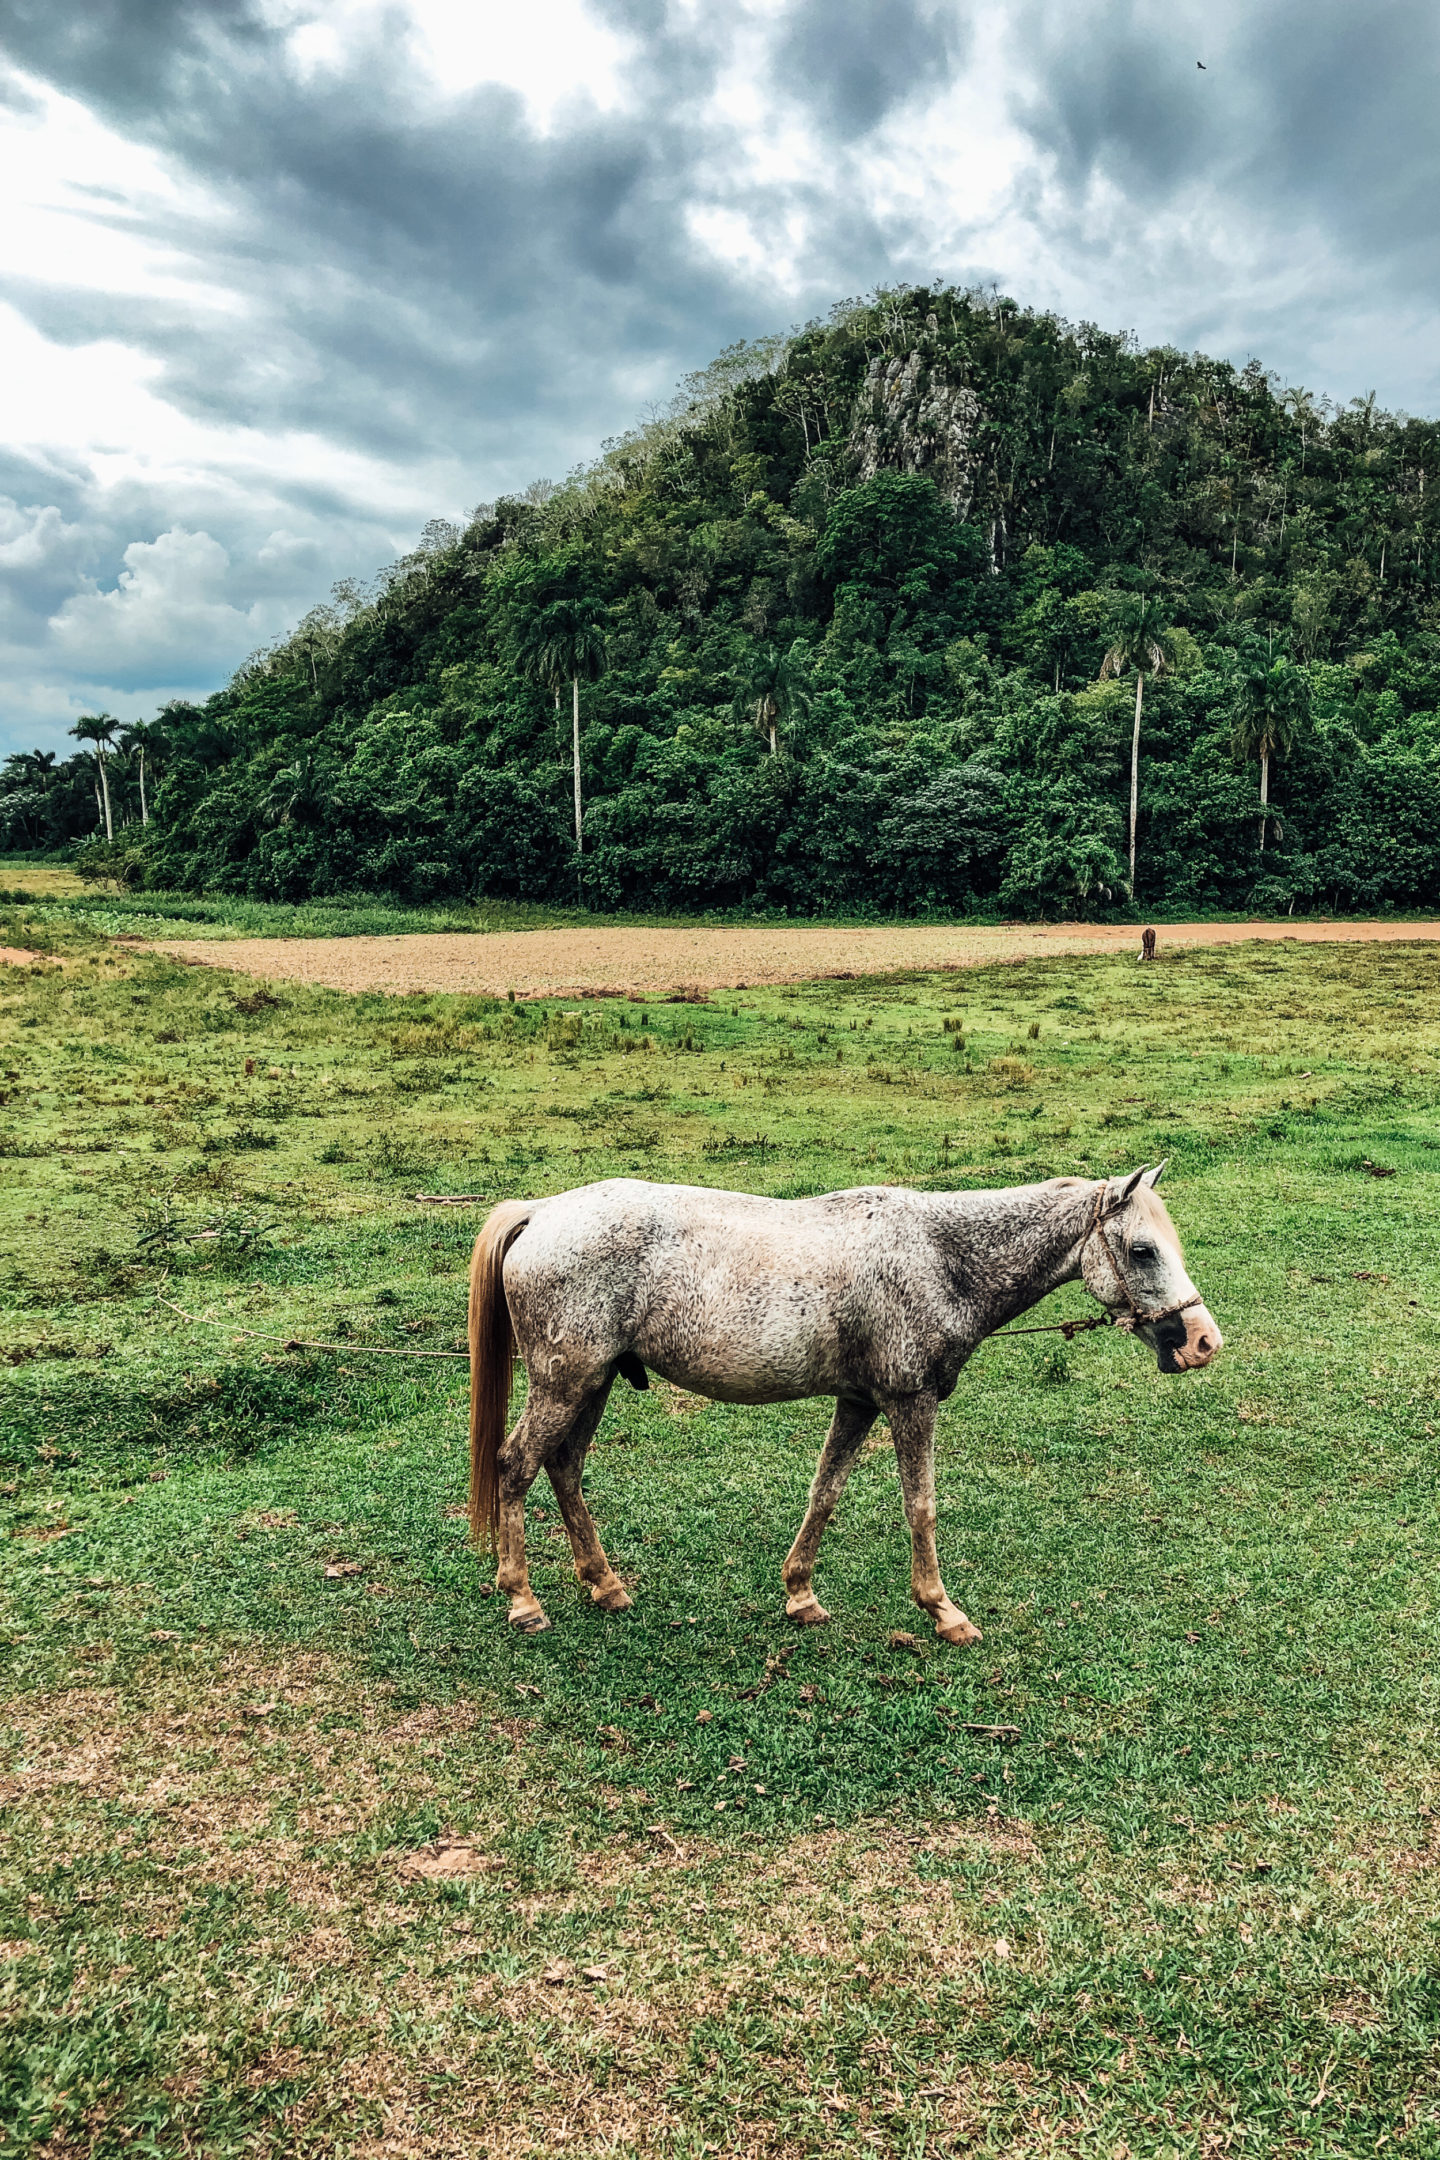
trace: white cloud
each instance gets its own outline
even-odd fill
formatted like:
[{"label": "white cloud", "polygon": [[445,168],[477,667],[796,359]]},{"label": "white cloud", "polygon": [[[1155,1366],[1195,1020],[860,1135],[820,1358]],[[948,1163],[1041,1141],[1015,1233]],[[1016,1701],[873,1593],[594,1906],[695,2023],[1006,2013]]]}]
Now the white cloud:
[{"label": "white cloud", "polygon": [[50,567],[59,559],[70,557],[84,540],[79,526],[66,523],[58,507],[51,505],[22,507],[7,497],[0,497],[0,571],[12,574],[30,572]]},{"label": "white cloud", "polygon": [[363,52],[395,46],[398,21],[408,17],[405,58],[421,65],[436,96],[454,98],[488,82],[515,90],[523,100],[533,125],[547,130],[566,106],[581,98],[602,110],[611,110],[621,101],[628,43],[577,0],[447,0],[410,0],[401,10],[382,0],[274,0],[268,17],[286,30],[286,50],[301,79],[345,73]]},{"label": "white cloud", "polygon": [[80,102],[23,73],[0,69],[12,99],[0,106],[0,196],[6,207],[0,230],[0,275],[118,295],[183,298],[186,304],[226,308],[229,296],[206,277],[204,266],[156,232],[179,216],[212,224],[223,214],[215,195],[155,151],[106,126]]},{"label": "white cloud", "polygon": [[266,635],[273,625],[258,601],[247,608],[235,607],[224,594],[231,561],[224,547],[209,534],[177,528],[161,533],[154,542],[132,542],[124,551],[124,565],[112,589],[88,588],[69,597],[48,623],[57,656],[76,669],[107,671],[122,679],[133,671],[164,669],[177,652],[213,652],[219,665],[234,665]]}]

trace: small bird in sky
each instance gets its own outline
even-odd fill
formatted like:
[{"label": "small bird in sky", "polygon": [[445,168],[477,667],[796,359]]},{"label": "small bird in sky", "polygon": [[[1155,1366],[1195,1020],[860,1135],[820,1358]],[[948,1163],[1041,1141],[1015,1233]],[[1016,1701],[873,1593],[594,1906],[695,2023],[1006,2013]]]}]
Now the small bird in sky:
[{"label": "small bird in sky", "polygon": [[1207,71],[1206,64],[1197,60],[1197,68],[1201,71]]}]

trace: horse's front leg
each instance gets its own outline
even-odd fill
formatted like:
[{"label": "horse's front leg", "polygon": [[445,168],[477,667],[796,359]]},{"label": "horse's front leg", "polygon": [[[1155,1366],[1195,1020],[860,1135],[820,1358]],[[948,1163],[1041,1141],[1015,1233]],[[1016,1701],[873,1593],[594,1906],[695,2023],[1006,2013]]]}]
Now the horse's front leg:
[{"label": "horse's front leg", "polygon": [[788,1595],[786,1615],[801,1625],[824,1624],[830,1617],[813,1593],[812,1576],[819,1545],[865,1437],[878,1414],[872,1406],[842,1398],[838,1400],[810,1492],[808,1511],[781,1571]]},{"label": "horse's front leg", "polygon": [[917,1604],[933,1616],[940,1639],[967,1646],[981,1641],[981,1633],[948,1598],[940,1575],[936,1546],[936,1511],[934,1469],[934,1435],[937,1403],[931,1392],[896,1400],[889,1408],[888,1418],[894,1442],[904,1504],[912,1538],[912,1596]]}]

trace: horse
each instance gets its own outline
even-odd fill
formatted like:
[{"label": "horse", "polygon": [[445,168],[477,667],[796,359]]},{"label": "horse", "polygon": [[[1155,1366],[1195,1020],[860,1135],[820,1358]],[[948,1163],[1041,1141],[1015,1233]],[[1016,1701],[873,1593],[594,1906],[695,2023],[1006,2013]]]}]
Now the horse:
[{"label": "horse", "polygon": [[[836,1402],[801,1526],[782,1567],[787,1617],[803,1626],[829,1620],[812,1587],[818,1548],[867,1433],[881,1415],[892,1433],[912,1547],[911,1594],[947,1644],[974,1645],[982,1633],[949,1599],[937,1565],[934,1472],[935,1416],[977,1346],[1062,1284],[1079,1278],[1113,1323],[1148,1344],[1166,1375],[1207,1366],[1224,1340],[1186,1270],[1178,1236],[1156,1189],[1164,1164],[1098,1182],[1068,1176],[1008,1189],[938,1193],[880,1185],[791,1200],[627,1179],[608,1180],[539,1200],[502,1200],[489,1214],[474,1245],[469,1292],[471,1527],[476,1544],[492,1547],[511,1625],[529,1633],[550,1625],[527,1577],[524,1496],[544,1467],[571,1541],[576,1574],[601,1610],[618,1613],[633,1602],[608,1561],[582,1493],[582,1463],[618,1375],[644,1389],[650,1372],[707,1399],[750,1405],[831,1396]],[[524,1412],[505,1436],[516,1348],[529,1378]]]}]

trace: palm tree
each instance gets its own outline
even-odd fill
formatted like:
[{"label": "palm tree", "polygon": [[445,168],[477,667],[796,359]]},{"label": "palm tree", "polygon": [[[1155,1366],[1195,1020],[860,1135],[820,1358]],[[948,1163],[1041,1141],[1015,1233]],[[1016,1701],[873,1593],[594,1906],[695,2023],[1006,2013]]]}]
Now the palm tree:
[{"label": "palm tree", "polygon": [[69,731],[72,737],[82,742],[92,743],[99,770],[107,841],[113,842],[114,832],[105,751],[115,747],[118,722],[112,716],[102,714],[83,717]]},{"label": "palm tree", "polygon": [[1135,670],[1136,690],[1131,758],[1129,823],[1129,870],[1132,895],[1135,887],[1138,796],[1138,765],[1144,683],[1147,673],[1154,679],[1173,663],[1174,653],[1170,616],[1162,602],[1152,595],[1132,595],[1118,603],[1113,620],[1112,641],[1101,662],[1101,679],[1120,676]]},{"label": "palm tree", "polygon": [[1284,657],[1247,673],[1240,686],[1233,739],[1236,753],[1247,760],[1258,757],[1260,765],[1260,803],[1259,852],[1263,854],[1267,832],[1270,758],[1274,752],[1289,753],[1309,706],[1309,686],[1305,671]]},{"label": "palm tree", "polygon": [[805,646],[798,638],[785,653],[773,644],[752,648],[743,667],[735,706],[768,740],[771,757],[778,755],[778,726],[789,727],[808,712],[812,700],[804,663]]},{"label": "palm tree", "polygon": [[1308,436],[1313,431],[1318,432],[1323,423],[1323,418],[1318,402],[1312,393],[1299,385],[1285,391],[1282,402],[1289,410],[1301,433],[1301,471],[1304,471]]},{"label": "palm tree", "polygon": [[152,756],[162,741],[161,731],[156,725],[136,722],[123,729],[120,736],[121,748],[136,755],[142,816],[142,828],[148,827],[148,809],[145,780],[147,756]]},{"label": "palm tree", "polygon": [[323,781],[317,771],[313,751],[297,752],[293,761],[276,772],[261,802],[261,813],[267,825],[278,826],[311,823],[318,817],[324,797]]},{"label": "palm tree", "polygon": [[595,680],[604,672],[606,641],[601,604],[591,599],[560,598],[553,601],[523,622],[517,636],[517,654],[522,672],[558,694],[561,684],[568,680],[572,689],[572,721],[574,820],[578,889],[583,841],[583,811],[580,748],[580,680]]}]

